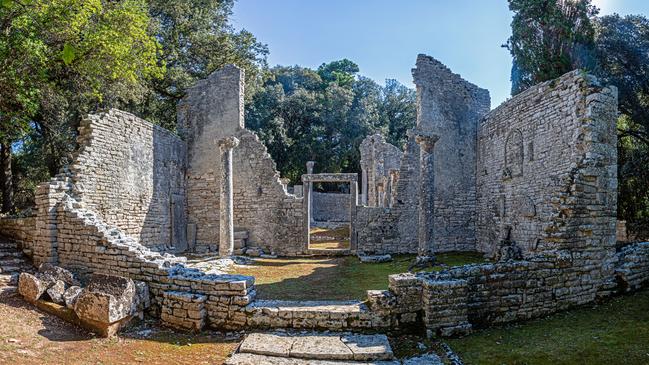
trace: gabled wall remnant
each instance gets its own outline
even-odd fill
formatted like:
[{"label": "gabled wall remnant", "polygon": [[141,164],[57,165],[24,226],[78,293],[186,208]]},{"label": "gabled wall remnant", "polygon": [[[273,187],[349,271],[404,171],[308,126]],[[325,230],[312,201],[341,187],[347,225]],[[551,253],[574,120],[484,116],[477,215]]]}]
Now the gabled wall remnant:
[{"label": "gabled wall remnant", "polygon": [[412,72],[417,91],[418,108],[416,130],[427,135],[436,135],[440,137],[435,146],[434,170],[435,178],[435,241],[439,251],[458,250],[470,250],[475,248],[476,231],[476,179],[475,175],[476,157],[476,143],[478,122],[490,109],[490,101],[489,92],[472,84],[453,73],[444,65],[430,56],[418,55],[416,67]]}]

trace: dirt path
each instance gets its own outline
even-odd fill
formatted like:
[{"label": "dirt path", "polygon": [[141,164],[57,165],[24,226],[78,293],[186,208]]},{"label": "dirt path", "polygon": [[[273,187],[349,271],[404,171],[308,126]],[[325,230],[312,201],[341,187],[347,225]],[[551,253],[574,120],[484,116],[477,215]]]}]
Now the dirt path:
[{"label": "dirt path", "polygon": [[57,364],[222,364],[227,357],[237,346],[238,339],[235,335],[229,338],[217,333],[208,333],[196,336],[174,332],[149,323],[142,324],[117,337],[110,339],[98,338],[91,334],[50,315],[40,311],[22,300],[13,288],[0,288],[0,364],[36,364],[40,365]]}]

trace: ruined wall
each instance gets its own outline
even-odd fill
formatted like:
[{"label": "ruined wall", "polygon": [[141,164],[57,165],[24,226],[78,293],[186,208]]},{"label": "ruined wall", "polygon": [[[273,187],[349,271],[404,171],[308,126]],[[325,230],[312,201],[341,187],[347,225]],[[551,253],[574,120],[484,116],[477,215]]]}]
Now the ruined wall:
[{"label": "ruined wall", "polygon": [[245,229],[249,232],[248,245],[263,248],[272,253],[283,255],[293,255],[306,253],[306,234],[304,224],[306,217],[305,210],[303,206],[303,198],[299,198],[286,192],[286,186],[280,182],[280,175],[267,149],[254,133],[247,130],[242,130],[237,133],[240,143],[233,151],[234,221],[235,227]]},{"label": "ruined wall", "polygon": [[387,195],[389,201],[392,191],[395,187],[398,177],[391,180],[391,171],[399,170],[403,153],[400,149],[386,142],[384,137],[379,134],[375,134],[366,137],[361,143],[359,148],[361,157],[360,163],[362,171],[361,194],[364,198],[363,204],[371,207],[382,206],[387,206],[385,195]]},{"label": "ruined wall", "polygon": [[0,219],[0,236],[8,238],[20,244],[22,250],[29,255],[31,255],[35,236],[36,222],[36,217],[5,217]]},{"label": "ruined wall", "polygon": [[476,237],[476,178],[475,174],[476,158],[476,141],[478,122],[490,109],[490,99],[488,91],[471,84],[452,72],[440,62],[429,56],[418,55],[416,66],[412,71],[417,90],[418,109],[416,133],[439,135],[439,141],[435,144],[434,157],[435,189],[435,235],[434,239],[437,251],[458,251],[475,249]]},{"label": "ruined wall", "polygon": [[279,254],[296,254],[306,250],[305,236],[303,225],[304,214],[301,199],[287,193],[285,186],[281,184],[275,164],[264,146],[254,133],[244,128],[244,71],[235,66],[228,65],[198,83],[187,91],[187,96],[178,104],[178,124],[182,126],[182,134],[186,137],[188,162],[187,173],[187,213],[190,232],[195,226],[195,235],[190,233],[190,237],[195,236],[195,242],[189,242],[189,246],[199,251],[216,251],[219,240],[220,152],[216,142],[226,136],[236,136],[241,142],[233,151],[234,225],[237,230],[246,229],[249,233],[248,245],[265,248]]},{"label": "ruined wall", "polygon": [[418,245],[418,202],[419,154],[419,148],[411,134],[407,143],[401,159],[399,170],[399,178],[396,183],[393,203],[391,208],[358,206],[357,211],[358,251],[362,252],[379,254],[388,253],[416,253]]},{"label": "ruined wall", "polygon": [[312,199],[312,220],[319,222],[349,222],[351,213],[350,198],[349,193],[323,193],[315,191],[311,193]]},{"label": "ruined wall", "polygon": [[511,239],[528,255],[537,252],[561,249],[588,251],[613,247],[615,240],[617,197],[617,137],[616,133],[617,101],[616,90],[600,86],[597,81],[579,71],[573,71],[557,79],[534,86],[506,102],[491,112],[481,121],[478,136],[477,188],[478,204],[478,249],[486,253],[492,253],[511,228]]},{"label": "ruined wall", "polygon": [[[163,247],[172,243],[172,202],[180,205],[180,212],[184,212],[184,169],[185,165],[184,144],[177,136],[162,128],[122,111],[112,109],[107,112],[89,116],[82,121],[79,130],[78,142],[80,147],[70,168],[71,179],[76,197],[87,208],[101,215],[105,221],[120,228],[127,234],[139,240],[142,245]],[[176,217],[176,225],[184,227],[185,218],[181,215]]]},{"label": "ruined wall", "polygon": [[[177,122],[187,143],[187,171],[186,176],[187,192],[187,216],[190,227],[195,227],[195,234],[189,234],[195,237],[195,242],[189,242],[189,246],[206,246],[215,252],[219,239],[220,192],[219,177],[220,152],[216,142],[222,138],[233,135],[243,128],[244,102],[244,72],[232,64],[212,73],[206,79],[198,81],[195,85],[187,90],[185,98],[179,102],[177,109]],[[233,165],[233,170],[236,174],[237,166]],[[236,148],[233,154],[237,154]]]}]

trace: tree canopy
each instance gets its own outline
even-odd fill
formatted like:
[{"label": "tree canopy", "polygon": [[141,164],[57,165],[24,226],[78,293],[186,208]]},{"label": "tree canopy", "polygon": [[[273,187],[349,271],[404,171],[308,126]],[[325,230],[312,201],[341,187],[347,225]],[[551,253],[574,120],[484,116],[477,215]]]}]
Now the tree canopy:
[{"label": "tree canopy", "polygon": [[577,68],[589,68],[590,54],[594,40],[594,33],[593,18],[598,14],[598,9],[592,5],[590,0],[509,0],[509,8],[514,14],[511,25],[512,34],[504,46],[509,50],[513,58],[513,64],[511,77],[512,85],[512,94],[516,94],[535,84],[558,77],[565,73]]},{"label": "tree canopy", "polygon": [[300,177],[305,171],[305,163],[310,160],[316,161],[316,169],[329,172],[360,172],[360,156],[358,148],[363,138],[372,133],[380,132],[387,136],[389,142],[402,146],[406,139],[405,130],[414,126],[416,119],[416,103],[415,92],[393,80],[387,80],[384,87],[368,78],[358,75],[359,67],[351,61],[345,59],[321,65],[317,70],[297,66],[285,67],[279,66],[271,69],[271,76],[246,108],[246,127],[256,131],[268,148],[283,176],[290,178],[293,183],[299,183]]}]

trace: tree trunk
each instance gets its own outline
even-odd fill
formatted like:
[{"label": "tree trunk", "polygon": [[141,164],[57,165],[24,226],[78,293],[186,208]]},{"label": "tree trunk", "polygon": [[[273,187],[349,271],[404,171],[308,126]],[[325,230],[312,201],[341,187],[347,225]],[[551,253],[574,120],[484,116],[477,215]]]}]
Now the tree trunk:
[{"label": "tree trunk", "polygon": [[0,187],[2,195],[2,203],[0,208],[0,212],[6,213],[12,210],[13,206],[13,197],[12,174],[12,156],[11,143],[0,143]]}]

